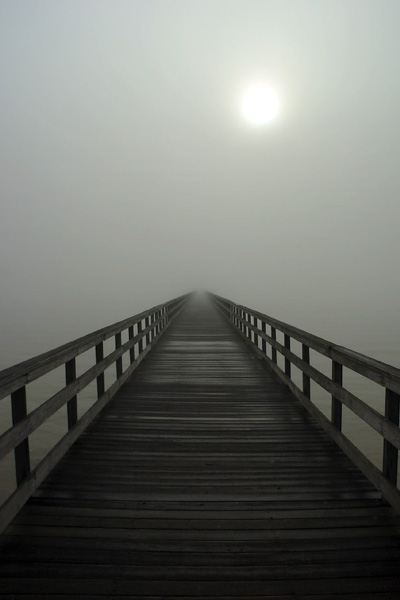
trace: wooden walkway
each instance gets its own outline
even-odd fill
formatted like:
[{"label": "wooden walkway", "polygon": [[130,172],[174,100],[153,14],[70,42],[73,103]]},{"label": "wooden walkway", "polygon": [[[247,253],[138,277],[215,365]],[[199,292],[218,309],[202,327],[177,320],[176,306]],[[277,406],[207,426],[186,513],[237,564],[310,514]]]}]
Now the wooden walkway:
[{"label": "wooden walkway", "polygon": [[211,304],[192,300],[133,376],[76,443],[0,538],[1,572],[0,591],[3,599],[123,598],[213,598],[221,600],[245,598],[336,600],[398,600],[400,596],[400,555],[399,518],[380,501],[379,494],[319,427],[291,394],[258,359]]}]

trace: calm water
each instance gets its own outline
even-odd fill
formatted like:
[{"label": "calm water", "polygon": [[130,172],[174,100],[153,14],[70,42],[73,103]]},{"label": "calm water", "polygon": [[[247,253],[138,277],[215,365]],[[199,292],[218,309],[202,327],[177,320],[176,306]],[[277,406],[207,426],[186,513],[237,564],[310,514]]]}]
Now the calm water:
[{"label": "calm water", "polygon": [[[400,366],[400,323],[390,320],[383,327],[381,322],[375,326],[373,322],[361,324],[357,318],[346,314],[340,321],[332,326],[313,315],[299,323],[293,317],[290,322],[329,340],[395,366]],[[0,343],[0,370],[41,353],[92,331],[95,327],[85,329],[83,323],[79,328],[74,322],[62,330],[52,328],[45,331],[42,326],[35,328],[34,324],[20,332],[15,325],[11,328],[3,327]],[[381,467],[382,455],[382,438],[344,407],[343,431],[377,466]],[[66,407],[63,407],[30,437],[32,467],[36,465],[51,448],[54,443],[67,431]],[[344,369],[344,386],[380,412],[384,412],[384,391],[380,386]],[[28,410],[32,410],[64,386],[64,367],[60,368],[28,386]],[[14,488],[14,478],[13,455],[11,454],[0,463],[0,475],[2,483],[0,494],[0,502],[4,500]],[[330,396],[316,385],[312,383],[311,393],[313,400],[326,416],[330,416]],[[79,415],[83,414],[96,399],[95,381],[78,396]],[[0,403],[0,432],[4,432],[11,425],[10,402],[6,397]],[[330,376],[331,372],[331,361],[311,351],[311,364]],[[94,349],[82,355],[77,362],[78,376],[95,363]],[[106,372],[106,384],[110,385],[115,379],[115,367],[111,366]],[[301,374],[292,366],[294,381],[301,386]],[[114,342],[112,338],[105,343],[105,353],[114,350]],[[300,344],[293,343],[292,347],[294,352],[301,354]],[[128,364],[128,357],[124,357],[124,369]],[[97,327],[104,326],[107,322],[101,322]],[[283,359],[280,364],[283,368]]]}]

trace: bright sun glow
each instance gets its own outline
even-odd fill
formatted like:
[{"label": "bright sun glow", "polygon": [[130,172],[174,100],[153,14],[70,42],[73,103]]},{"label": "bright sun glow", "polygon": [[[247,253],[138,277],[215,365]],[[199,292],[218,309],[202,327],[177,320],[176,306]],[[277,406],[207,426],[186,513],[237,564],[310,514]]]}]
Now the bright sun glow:
[{"label": "bright sun glow", "polygon": [[243,96],[242,101],[242,111],[246,119],[252,123],[260,125],[267,123],[274,119],[277,115],[279,111],[279,100],[275,91],[263,84],[258,84],[248,89]]}]

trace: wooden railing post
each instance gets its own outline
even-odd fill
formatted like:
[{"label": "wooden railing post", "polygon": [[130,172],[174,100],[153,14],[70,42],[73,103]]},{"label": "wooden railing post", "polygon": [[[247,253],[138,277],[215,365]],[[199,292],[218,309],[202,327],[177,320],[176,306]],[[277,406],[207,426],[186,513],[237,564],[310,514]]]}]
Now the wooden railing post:
[{"label": "wooden railing post", "polygon": [[[148,346],[150,342],[150,333],[149,331],[146,335],[146,346]],[[149,326],[149,319],[148,315],[145,319],[145,328],[148,328]]]},{"label": "wooden railing post", "polygon": [[[130,364],[132,364],[134,362],[135,358],[135,353],[134,344],[130,349],[129,354],[130,352]],[[134,327],[133,325],[128,328],[128,332],[129,340],[133,339],[134,337]]]},{"label": "wooden railing post", "polygon": [[[99,399],[104,394],[105,390],[105,376],[103,371],[97,378],[97,395]],[[95,346],[96,360],[96,364],[102,361],[104,357],[104,347],[103,342],[101,342]]]},{"label": "wooden railing post", "polygon": [[[311,395],[311,386],[310,377],[303,372],[302,376],[303,388],[303,393],[306,397],[310,399]],[[302,346],[302,359],[308,364],[310,364],[310,347],[303,343]]]},{"label": "wooden railing post", "polygon": [[[121,376],[123,372],[123,367],[122,356],[116,360],[116,377],[118,380]],[[122,344],[122,336],[120,331],[119,333],[115,334],[115,349],[118,349]]]},{"label": "wooden railing post", "polygon": [[[143,350],[143,338],[141,338],[138,343],[138,352],[139,356],[142,352]],[[142,331],[142,320],[140,320],[137,324],[137,331],[139,335]]]},{"label": "wooden railing post", "polygon": [[156,314],[157,316],[158,323],[156,327],[156,330],[158,336],[161,331],[161,320],[160,322],[161,316],[161,312],[159,309]]},{"label": "wooden railing post", "polygon": [[[258,344],[259,338],[258,334],[254,331],[254,343],[258,349]],[[258,320],[254,315],[253,319],[253,323],[254,327],[258,328]]]},{"label": "wooden railing post", "polygon": [[[271,350],[272,356],[272,362],[276,364],[277,364],[277,352],[276,348],[272,346],[272,352]],[[276,341],[276,328],[272,326],[271,327],[271,338]]]},{"label": "wooden railing post", "polygon": [[[332,394],[331,416],[331,420],[334,426],[341,432],[342,426],[342,404],[339,399],[338,399]],[[341,386],[343,382],[343,365],[333,360],[332,363],[332,381],[336,383]]]},{"label": "wooden railing post", "polygon": [[[262,339],[262,350],[264,354],[267,354],[267,343],[265,339]],[[261,324],[262,332],[265,333],[266,333],[266,324],[263,320]]]},{"label": "wooden railing post", "polygon": [[[78,416],[77,413],[77,397],[76,395],[67,402],[67,409],[68,429],[70,429],[76,424]],[[70,384],[76,380],[76,359],[74,358],[65,363],[65,375],[66,385]]]},{"label": "wooden railing post", "polygon": [[[17,486],[23,481],[30,472],[30,465],[29,442],[28,438],[26,438],[14,449],[16,481]],[[27,416],[26,387],[23,386],[11,394],[11,408],[13,425],[16,424]]]},{"label": "wooden railing post", "polygon": [[[285,373],[290,379],[291,375],[291,366],[290,359],[285,357]],[[290,341],[291,339],[289,335],[285,334],[284,335],[284,345],[286,349],[290,350]]]},{"label": "wooden railing post", "polygon": [[[384,438],[383,465],[383,475],[391,481],[395,485],[397,484],[398,468],[398,448],[393,445]],[[399,417],[400,395],[386,388],[385,397],[385,417],[397,426],[399,426]]]}]

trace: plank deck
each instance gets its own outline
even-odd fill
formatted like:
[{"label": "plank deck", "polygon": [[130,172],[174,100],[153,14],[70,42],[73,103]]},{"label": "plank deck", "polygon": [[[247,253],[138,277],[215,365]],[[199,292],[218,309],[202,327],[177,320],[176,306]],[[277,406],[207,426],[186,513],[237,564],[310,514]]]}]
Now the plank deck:
[{"label": "plank deck", "polygon": [[196,298],[190,302],[153,351],[46,480],[0,538],[2,599],[133,598],[217,598],[221,600],[252,598],[321,600],[398,600],[400,596],[400,551],[399,518],[381,502],[378,492],[330,440],[298,402],[255,355],[251,353],[210,302]]}]

